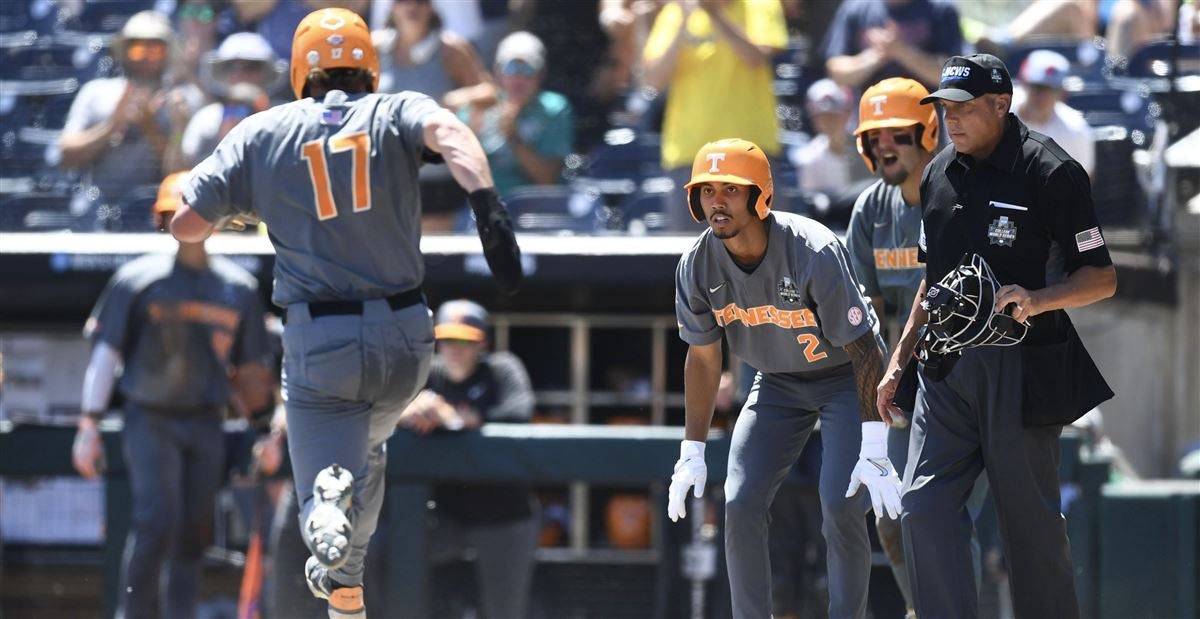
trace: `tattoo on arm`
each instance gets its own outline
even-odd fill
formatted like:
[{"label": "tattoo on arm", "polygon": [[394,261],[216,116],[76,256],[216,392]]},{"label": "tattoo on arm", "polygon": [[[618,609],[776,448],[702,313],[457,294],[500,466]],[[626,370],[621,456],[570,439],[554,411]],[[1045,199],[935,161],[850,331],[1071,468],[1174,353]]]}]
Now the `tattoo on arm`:
[{"label": "tattoo on arm", "polygon": [[855,374],[856,390],[860,408],[860,417],[863,422],[880,420],[876,408],[876,390],[884,371],[884,364],[883,354],[877,343],[873,332],[869,331],[843,348],[850,357]]}]

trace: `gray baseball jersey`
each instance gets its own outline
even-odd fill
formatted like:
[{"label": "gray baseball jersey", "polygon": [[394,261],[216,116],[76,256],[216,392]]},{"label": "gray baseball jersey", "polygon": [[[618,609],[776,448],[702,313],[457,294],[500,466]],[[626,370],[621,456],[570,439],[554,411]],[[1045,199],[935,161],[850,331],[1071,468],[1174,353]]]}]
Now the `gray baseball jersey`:
[{"label": "gray baseball jersey", "polygon": [[733,261],[722,242],[705,229],[691,250],[682,257],[676,273],[676,310],[681,338],[689,344],[703,345],[719,341],[723,331],[733,353],[754,368],[765,373],[800,373],[846,365],[850,359],[841,348],[879,326],[867,300],[861,295],[846,248],[831,231],[816,221],[794,214],[774,212],[768,216],[768,245],[761,263],[748,274]]},{"label": "gray baseball jersey", "polygon": [[125,367],[117,387],[126,399],[156,411],[169,412],[219,409],[228,403],[230,395],[228,372],[230,366],[265,360],[269,352],[263,312],[257,293],[257,282],[248,272],[222,257],[210,256],[208,269],[195,271],[177,262],[173,254],[147,255],[123,265],[112,277],[85,325],[84,337],[109,344],[120,353]]},{"label": "gray baseball jersey", "polygon": [[265,222],[276,253],[273,303],[286,307],[289,303],[380,298],[419,287],[425,273],[420,248],[420,190],[414,180],[421,162],[441,159],[424,147],[424,120],[440,107],[430,98],[415,92],[347,96],[343,91],[330,91],[323,101],[309,98],[281,105],[249,117],[233,129],[207,159],[198,165],[182,191],[186,203],[210,223],[235,213],[254,213]]},{"label": "gray baseball jersey", "polygon": [[[900,328],[906,323],[913,301],[925,272],[925,264],[919,261],[917,245],[921,227],[921,205],[910,206],[905,203],[900,186],[887,184],[880,180],[865,190],[857,199],[851,217],[846,242],[855,272],[868,297],[878,296],[895,305]],[[884,308],[875,308],[881,314]]]}]

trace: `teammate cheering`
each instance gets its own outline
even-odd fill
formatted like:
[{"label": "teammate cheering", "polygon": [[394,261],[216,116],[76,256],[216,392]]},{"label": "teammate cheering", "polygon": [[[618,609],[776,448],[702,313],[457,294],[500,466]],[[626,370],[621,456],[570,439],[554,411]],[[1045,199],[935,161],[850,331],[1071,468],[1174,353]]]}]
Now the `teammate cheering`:
[{"label": "teammate cheering", "polygon": [[886,455],[886,427],[875,414],[874,388],[884,368],[877,318],[858,287],[846,248],[827,227],[801,216],[770,212],[774,188],[767,158],[757,145],[738,138],[705,144],[695,156],[691,180],[685,187],[691,216],[709,226],[680,261],[676,276],[676,309],[681,338],[689,344],[685,365],[686,430],[669,491],[668,515],[674,520],[685,515],[685,500],[692,486],[700,497],[707,477],[704,450],[722,365],[722,333],[736,355],[759,372],[734,430],[726,486],[726,546],[734,617],[766,618],[771,616],[770,571],[767,542],[769,506],[787,469],[794,463],[819,418],[824,448],[820,487],[828,565],[831,618],[864,617],[866,612],[871,555],[864,515],[867,508],[858,486],[866,485],[876,513],[899,514],[899,481]]},{"label": "teammate cheering", "polygon": [[366,23],[356,14],[345,9],[320,9],[306,16],[298,25],[292,46],[291,81],[297,101],[252,116],[233,129],[210,157],[196,167],[183,192],[185,203],[172,222],[172,231],[180,240],[199,241],[229,219],[257,217],[267,223],[276,254],[273,302],[286,309],[284,374],[289,439],[304,538],[313,554],[304,568],[314,596],[328,599],[330,618],[365,617],[362,587],[365,552],[383,504],[384,446],[405,406],[425,383],[434,346],[431,317],[419,288],[425,271],[420,250],[420,205],[416,172],[422,163],[446,161],[456,181],[468,192],[486,258],[503,290],[514,291],[522,277],[518,250],[507,212],[496,194],[482,147],[467,127],[427,96],[412,92],[373,94],[379,79],[379,65]]}]

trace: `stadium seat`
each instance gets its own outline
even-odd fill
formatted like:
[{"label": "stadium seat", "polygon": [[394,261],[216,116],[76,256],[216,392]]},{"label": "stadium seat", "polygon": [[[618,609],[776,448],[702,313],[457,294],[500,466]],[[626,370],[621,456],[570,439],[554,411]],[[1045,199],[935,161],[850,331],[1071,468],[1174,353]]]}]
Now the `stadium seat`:
[{"label": "stadium seat", "polygon": [[80,72],[76,64],[79,48],[74,45],[55,43],[35,43],[28,45],[14,45],[0,48],[0,92],[9,95],[46,95],[75,93],[80,83]]},{"label": "stadium seat", "polygon": [[[1133,53],[1121,74],[1130,78],[1151,79],[1167,77],[1170,70],[1170,61],[1174,54],[1174,41],[1155,41],[1147,44]],[[1178,57],[1180,75],[1200,73],[1200,44],[1179,44]]]},{"label": "stadium seat", "polygon": [[70,195],[63,193],[27,193],[10,197],[0,198],[0,231],[7,232],[37,230],[64,229],[70,227],[71,216],[69,212]]},{"label": "stadium seat", "polygon": [[1082,78],[1087,82],[1101,81],[1105,74],[1107,65],[1104,50],[1093,40],[1079,42],[1056,39],[1035,39],[1010,45],[1004,60],[1015,78],[1019,75],[1020,67],[1031,52],[1038,50],[1048,50],[1056,52],[1067,58],[1071,65],[1071,74]]},{"label": "stadium seat", "polygon": [[562,185],[551,186],[527,186],[516,188],[506,195],[505,200],[516,230],[552,233],[562,232],[566,233],[591,231],[593,227],[593,216],[594,200],[585,194],[578,194],[569,187]]},{"label": "stadium seat", "polygon": [[[643,234],[649,232],[661,232],[667,227],[668,219],[664,211],[664,194],[660,192],[652,192],[638,191],[628,197],[615,207],[606,206],[598,209],[596,220],[598,231],[630,232],[636,234]],[[680,205],[682,209],[682,192]]]},{"label": "stadium seat", "polygon": [[605,139],[606,143],[592,150],[578,170],[575,181],[586,185],[590,183],[597,185],[602,193],[613,193],[630,194],[636,191],[638,184],[642,179],[661,174],[661,145],[657,134],[638,133],[628,129],[610,131]]},{"label": "stadium seat", "polygon": [[111,33],[119,31],[131,15],[143,10],[150,10],[155,8],[155,0],[90,0],[84,4],[83,11],[67,24],[69,29],[78,31]]}]

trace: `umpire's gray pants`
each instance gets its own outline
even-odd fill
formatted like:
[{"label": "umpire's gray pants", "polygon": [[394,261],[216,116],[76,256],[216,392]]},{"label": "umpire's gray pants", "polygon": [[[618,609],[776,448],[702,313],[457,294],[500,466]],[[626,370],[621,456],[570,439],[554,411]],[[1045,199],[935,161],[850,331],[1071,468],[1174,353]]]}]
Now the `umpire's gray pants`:
[{"label": "umpire's gray pants", "polygon": [[850,473],[857,461],[861,440],[861,423],[852,370],[847,365],[816,377],[793,374],[758,374],[733,432],[726,484],[726,549],[733,613],[738,619],[771,617],[771,576],[768,547],[769,507],[780,484],[800,453],[819,417],[823,452],[819,490],[823,513],[822,531],[826,541],[831,619],[865,617],[871,561],[871,553],[864,515],[870,506],[864,490],[851,499],[844,498]]},{"label": "umpire's gray pants", "polygon": [[354,526],[348,563],[329,574],[336,583],[353,586],[362,583],[366,547],[376,527],[383,499],[387,439],[391,436],[401,412],[426,382],[434,345],[431,315],[423,303],[392,311],[384,300],[364,301],[363,314],[310,317],[307,304],[290,304],[284,331],[284,395],[287,414],[289,451],[294,472],[296,491],[301,505],[300,522],[302,526],[312,509],[312,485],[319,471],[336,462],[354,474],[355,484],[350,519]]},{"label": "umpire's gray pants", "polygon": [[996,507],[1016,618],[1079,618],[1065,523],[1060,511],[1059,460],[1061,427],[1024,427],[1020,408],[1022,393],[1020,348],[1016,347],[985,347],[967,350],[944,381],[936,382],[920,378],[903,499],[902,527],[917,615],[923,619],[970,619],[978,616],[977,595],[968,545],[973,525],[964,506],[981,469],[986,469]]}]

